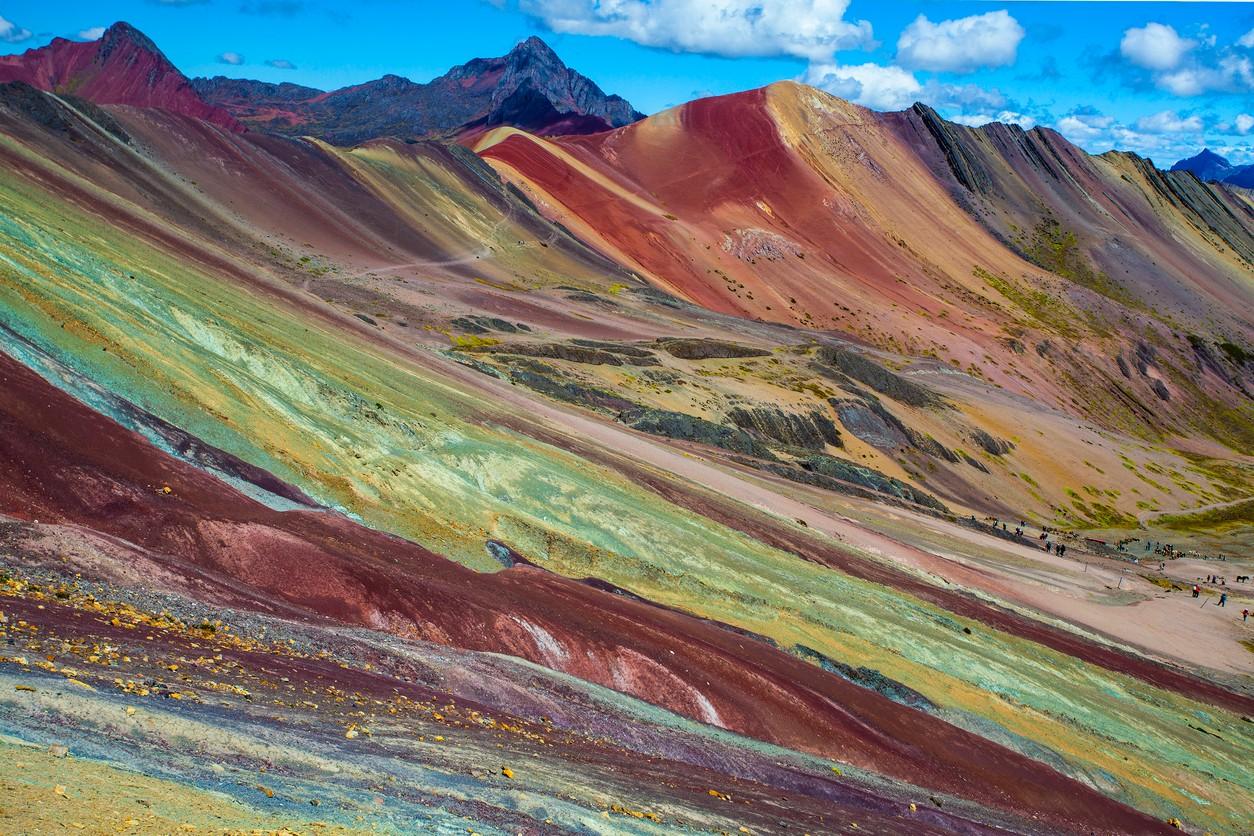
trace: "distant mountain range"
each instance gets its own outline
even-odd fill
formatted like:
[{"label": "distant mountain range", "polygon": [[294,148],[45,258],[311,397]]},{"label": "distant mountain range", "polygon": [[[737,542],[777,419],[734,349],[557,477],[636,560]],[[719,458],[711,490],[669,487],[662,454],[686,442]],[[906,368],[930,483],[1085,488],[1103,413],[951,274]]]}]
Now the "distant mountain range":
[{"label": "distant mountain range", "polygon": [[273,133],[316,136],[337,144],[349,145],[386,135],[404,139],[465,134],[500,125],[516,126],[538,134],[594,133],[629,124],[644,117],[621,97],[604,93],[593,81],[571,69],[540,38],[530,37],[501,58],[475,59],[424,85],[395,75],[329,92],[293,84],[276,84],[224,77],[187,79],[147,36],[123,21],[108,28],[99,40],[85,43],[56,38],[49,45],[17,55],[0,56],[0,82],[20,81],[46,91],[77,96],[95,103],[153,107],[205,120],[237,132],[247,126]]},{"label": "distant mountain range", "polygon": [[624,98],[605,94],[593,81],[566,66],[544,41],[532,36],[502,57],[469,61],[424,85],[395,75],[329,92],[301,86],[216,77],[194,79],[192,86],[208,104],[222,107],[246,123],[277,133],[315,135],[338,144],[354,144],[377,136],[418,137],[445,135],[508,124],[542,134],[592,133],[626,125],[643,117]]},{"label": "distant mountain range", "polygon": [[1222,182],[1248,188],[1254,188],[1254,164],[1234,167],[1226,158],[1207,149],[1192,157],[1178,161],[1171,167],[1171,171],[1190,171],[1200,179],[1213,182]]}]

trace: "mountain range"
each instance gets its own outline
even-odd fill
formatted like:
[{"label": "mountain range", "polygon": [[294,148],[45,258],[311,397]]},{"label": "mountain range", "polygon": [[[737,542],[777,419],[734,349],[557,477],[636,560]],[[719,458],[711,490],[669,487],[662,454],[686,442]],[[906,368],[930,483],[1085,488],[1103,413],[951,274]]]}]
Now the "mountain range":
[{"label": "mountain range", "polygon": [[1204,149],[1195,156],[1178,161],[1171,167],[1172,171],[1190,171],[1200,179],[1207,181],[1222,182],[1247,188],[1254,188],[1254,165],[1234,166],[1226,158],[1207,149]]},{"label": "mountain range", "polygon": [[0,754],[25,770],[4,804],[22,832],[51,829],[72,799],[76,818],[110,821],[124,805],[154,830],[275,829],[362,828],[489,832],[678,829],[727,832],[1242,832],[1254,799],[1248,720],[1254,700],[1238,607],[1212,604],[1241,590],[1200,579],[1246,572],[1254,525],[1254,192],[1118,151],[1091,156],[1051,129],[955,125],[924,105],[881,114],[794,82],[684,103],[646,118],[568,67],[538,38],[420,85],[395,76],[338,91],[183,76],[140,31],[117,23],[96,43],[59,41],[0,62],[0,627],[12,641],[0,659]]},{"label": "mountain range", "polygon": [[43,90],[79,96],[95,103],[154,107],[207,120],[236,131],[247,125],[277,133],[316,136],[343,145],[383,136],[406,138],[447,136],[508,124],[540,133],[589,133],[621,126],[642,118],[623,98],[604,94],[595,83],[567,67],[541,39],[533,37],[521,42],[503,58],[475,59],[423,85],[395,75],[329,92],[292,84],[274,84],[222,77],[186,79],[148,38],[126,22],[109,27],[97,42],[77,42],[61,39],[21,55],[0,57],[0,82],[21,81]]}]

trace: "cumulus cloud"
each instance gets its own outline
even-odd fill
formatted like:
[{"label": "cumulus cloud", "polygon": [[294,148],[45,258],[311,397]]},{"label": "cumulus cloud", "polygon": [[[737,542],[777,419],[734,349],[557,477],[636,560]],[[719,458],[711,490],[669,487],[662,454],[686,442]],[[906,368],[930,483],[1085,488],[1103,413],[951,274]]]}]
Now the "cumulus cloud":
[{"label": "cumulus cloud", "polygon": [[105,27],[99,26],[84,29],[78,32],[78,36],[81,40],[88,41],[92,41],[99,40],[103,35],[105,31]]},{"label": "cumulus cloud", "polygon": [[934,23],[921,14],[902,32],[897,44],[897,62],[908,68],[941,72],[968,73],[984,67],[999,67],[1014,63],[1018,46],[1026,33],[1023,28],[1005,9],[988,13]]},{"label": "cumulus cloud", "polygon": [[1201,117],[1196,115],[1181,117],[1174,111],[1167,110],[1139,118],[1135,124],[1137,131],[1153,134],[1196,132],[1201,132],[1203,125]]},{"label": "cumulus cloud", "polygon": [[1242,135],[1248,135],[1254,128],[1254,115],[1243,113],[1236,115],[1234,125],[1236,132]]},{"label": "cumulus cloud", "polygon": [[237,66],[243,64],[245,60],[244,56],[235,52],[228,51],[218,55],[216,60],[220,63]]},{"label": "cumulus cloud", "polygon": [[792,56],[816,62],[830,62],[837,50],[867,46],[873,41],[870,22],[843,20],[850,0],[777,0],[769,3],[758,0],[519,0],[519,7],[557,33],[618,36],[645,46],[677,51],[720,55],[730,57],[757,56]]},{"label": "cumulus cloud", "polygon": [[1093,140],[1107,132],[1114,125],[1115,121],[1112,117],[1090,110],[1075,112],[1059,120],[1055,126],[1059,132],[1072,141],[1082,143]]},{"label": "cumulus cloud", "polygon": [[1214,65],[1194,64],[1156,75],[1155,82],[1159,87],[1175,95],[1183,97],[1194,96],[1213,91],[1235,92],[1254,89],[1254,62],[1247,56],[1229,54],[1221,58]]},{"label": "cumulus cloud", "polygon": [[1142,27],[1126,29],[1120,44],[1120,52],[1123,57],[1140,67],[1151,70],[1160,71],[1170,70],[1177,67],[1188,53],[1197,45],[1196,41],[1182,38],[1172,26],[1151,22]]},{"label": "cumulus cloud", "polygon": [[278,69],[285,70],[296,70],[296,65],[288,59],[270,59],[265,62],[267,66]]},{"label": "cumulus cloud", "polygon": [[28,40],[33,36],[31,31],[15,24],[0,16],[0,41],[11,43],[19,43]]},{"label": "cumulus cloud", "polygon": [[1245,45],[1247,39],[1254,46],[1254,30],[1237,40],[1234,46],[1217,46],[1218,40],[1201,27],[1198,39],[1182,38],[1172,26],[1150,22],[1143,27],[1126,30],[1120,45],[1120,52],[1130,71],[1129,81],[1135,86],[1150,84],[1175,96],[1191,97],[1213,92],[1243,92],[1254,90],[1254,59],[1238,47]]},{"label": "cumulus cloud", "polygon": [[1236,45],[1245,48],[1254,48],[1254,27],[1236,41]]},{"label": "cumulus cloud", "polygon": [[868,63],[860,65],[842,66],[833,64],[811,65],[805,77],[805,81],[840,97],[877,110],[898,110],[906,108],[918,100],[924,88],[912,73],[899,67]]}]

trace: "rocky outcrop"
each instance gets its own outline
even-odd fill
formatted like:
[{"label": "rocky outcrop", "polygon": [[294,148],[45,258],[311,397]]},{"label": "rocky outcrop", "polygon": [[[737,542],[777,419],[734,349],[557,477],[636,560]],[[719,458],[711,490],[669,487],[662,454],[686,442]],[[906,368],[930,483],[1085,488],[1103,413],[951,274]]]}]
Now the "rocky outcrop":
[{"label": "rocky outcrop", "polygon": [[831,346],[824,346],[817,351],[816,360],[817,370],[830,376],[833,370],[862,383],[891,398],[907,405],[922,408],[937,408],[945,406],[946,402],[939,394],[889,371],[865,356]]},{"label": "rocky outcrop", "polygon": [[838,448],[843,447],[843,442],[839,431],[830,418],[817,412],[799,414],[783,411],[777,408],[756,406],[747,408],[737,407],[728,412],[727,417],[730,423],[741,429],[785,447],[816,451],[821,451],[829,444]]},{"label": "rocky outcrop", "polygon": [[642,354],[615,352],[575,344],[555,343],[510,343],[506,344],[474,347],[474,351],[482,353],[495,353],[560,360],[579,364],[621,366],[625,364],[637,366],[655,366],[660,364],[656,357],[646,352]]},{"label": "rocky outcrop", "polygon": [[692,360],[746,358],[767,356],[771,353],[766,350],[719,340],[690,338],[677,338],[657,341],[659,348],[680,359]]},{"label": "rocky outcrop", "polygon": [[475,334],[486,334],[492,331],[507,333],[516,333],[522,331],[530,332],[531,328],[523,323],[512,323],[497,317],[491,317],[479,315],[455,318],[449,323],[464,332]]},{"label": "rocky outcrop", "polygon": [[979,428],[971,430],[971,440],[986,452],[995,456],[1002,456],[1013,450],[1015,445],[1009,441],[997,438]]},{"label": "rocky outcrop", "polygon": [[619,419],[634,429],[674,439],[697,442],[770,461],[775,461],[776,457],[767,446],[743,430],[726,426],[684,413],[642,407],[622,414]]},{"label": "rocky outcrop", "polygon": [[799,468],[789,468],[799,472],[790,478],[825,487],[824,479],[834,480],[860,486],[881,494],[891,496],[926,507],[947,512],[946,506],[934,497],[899,480],[872,469],[841,459],[821,454],[813,454],[800,461]]},{"label": "rocky outcrop", "polygon": [[919,692],[885,676],[878,671],[863,666],[855,667],[838,661],[805,645],[794,645],[793,651],[796,655],[815,663],[824,669],[860,686],[868,688],[899,703],[923,710],[932,710],[937,706]]},{"label": "rocky outcrop", "polygon": [[832,399],[831,403],[844,427],[857,438],[878,449],[887,450],[899,449],[908,445],[910,440],[903,426],[897,421],[888,419],[863,401],[851,399],[843,400]]}]

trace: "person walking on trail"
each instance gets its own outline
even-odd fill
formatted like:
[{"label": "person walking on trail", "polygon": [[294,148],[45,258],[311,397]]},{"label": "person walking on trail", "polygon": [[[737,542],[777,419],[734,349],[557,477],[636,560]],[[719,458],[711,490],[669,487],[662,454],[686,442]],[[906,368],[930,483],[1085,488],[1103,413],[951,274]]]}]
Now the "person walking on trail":
[{"label": "person walking on trail", "polygon": [[1219,607],[1226,607],[1227,593],[1223,592],[1220,596],[1218,604]]},{"label": "person walking on trail", "polygon": [[1243,622],[1248,621],[1249,610],[1247,608],[1242,610],[1242,614]]},{"label": "person walking on trail", "polygon": [[1066,548],[1065,544],[1059,543],[1056,549],[1056,554],[1061,557],[1065,554]]},{"label": "person walking on trail", "polygon": [[1196,584],[1194,584],[1192,590],[1192,597],[1196,599],[1200,597],[1200,587]]}]

